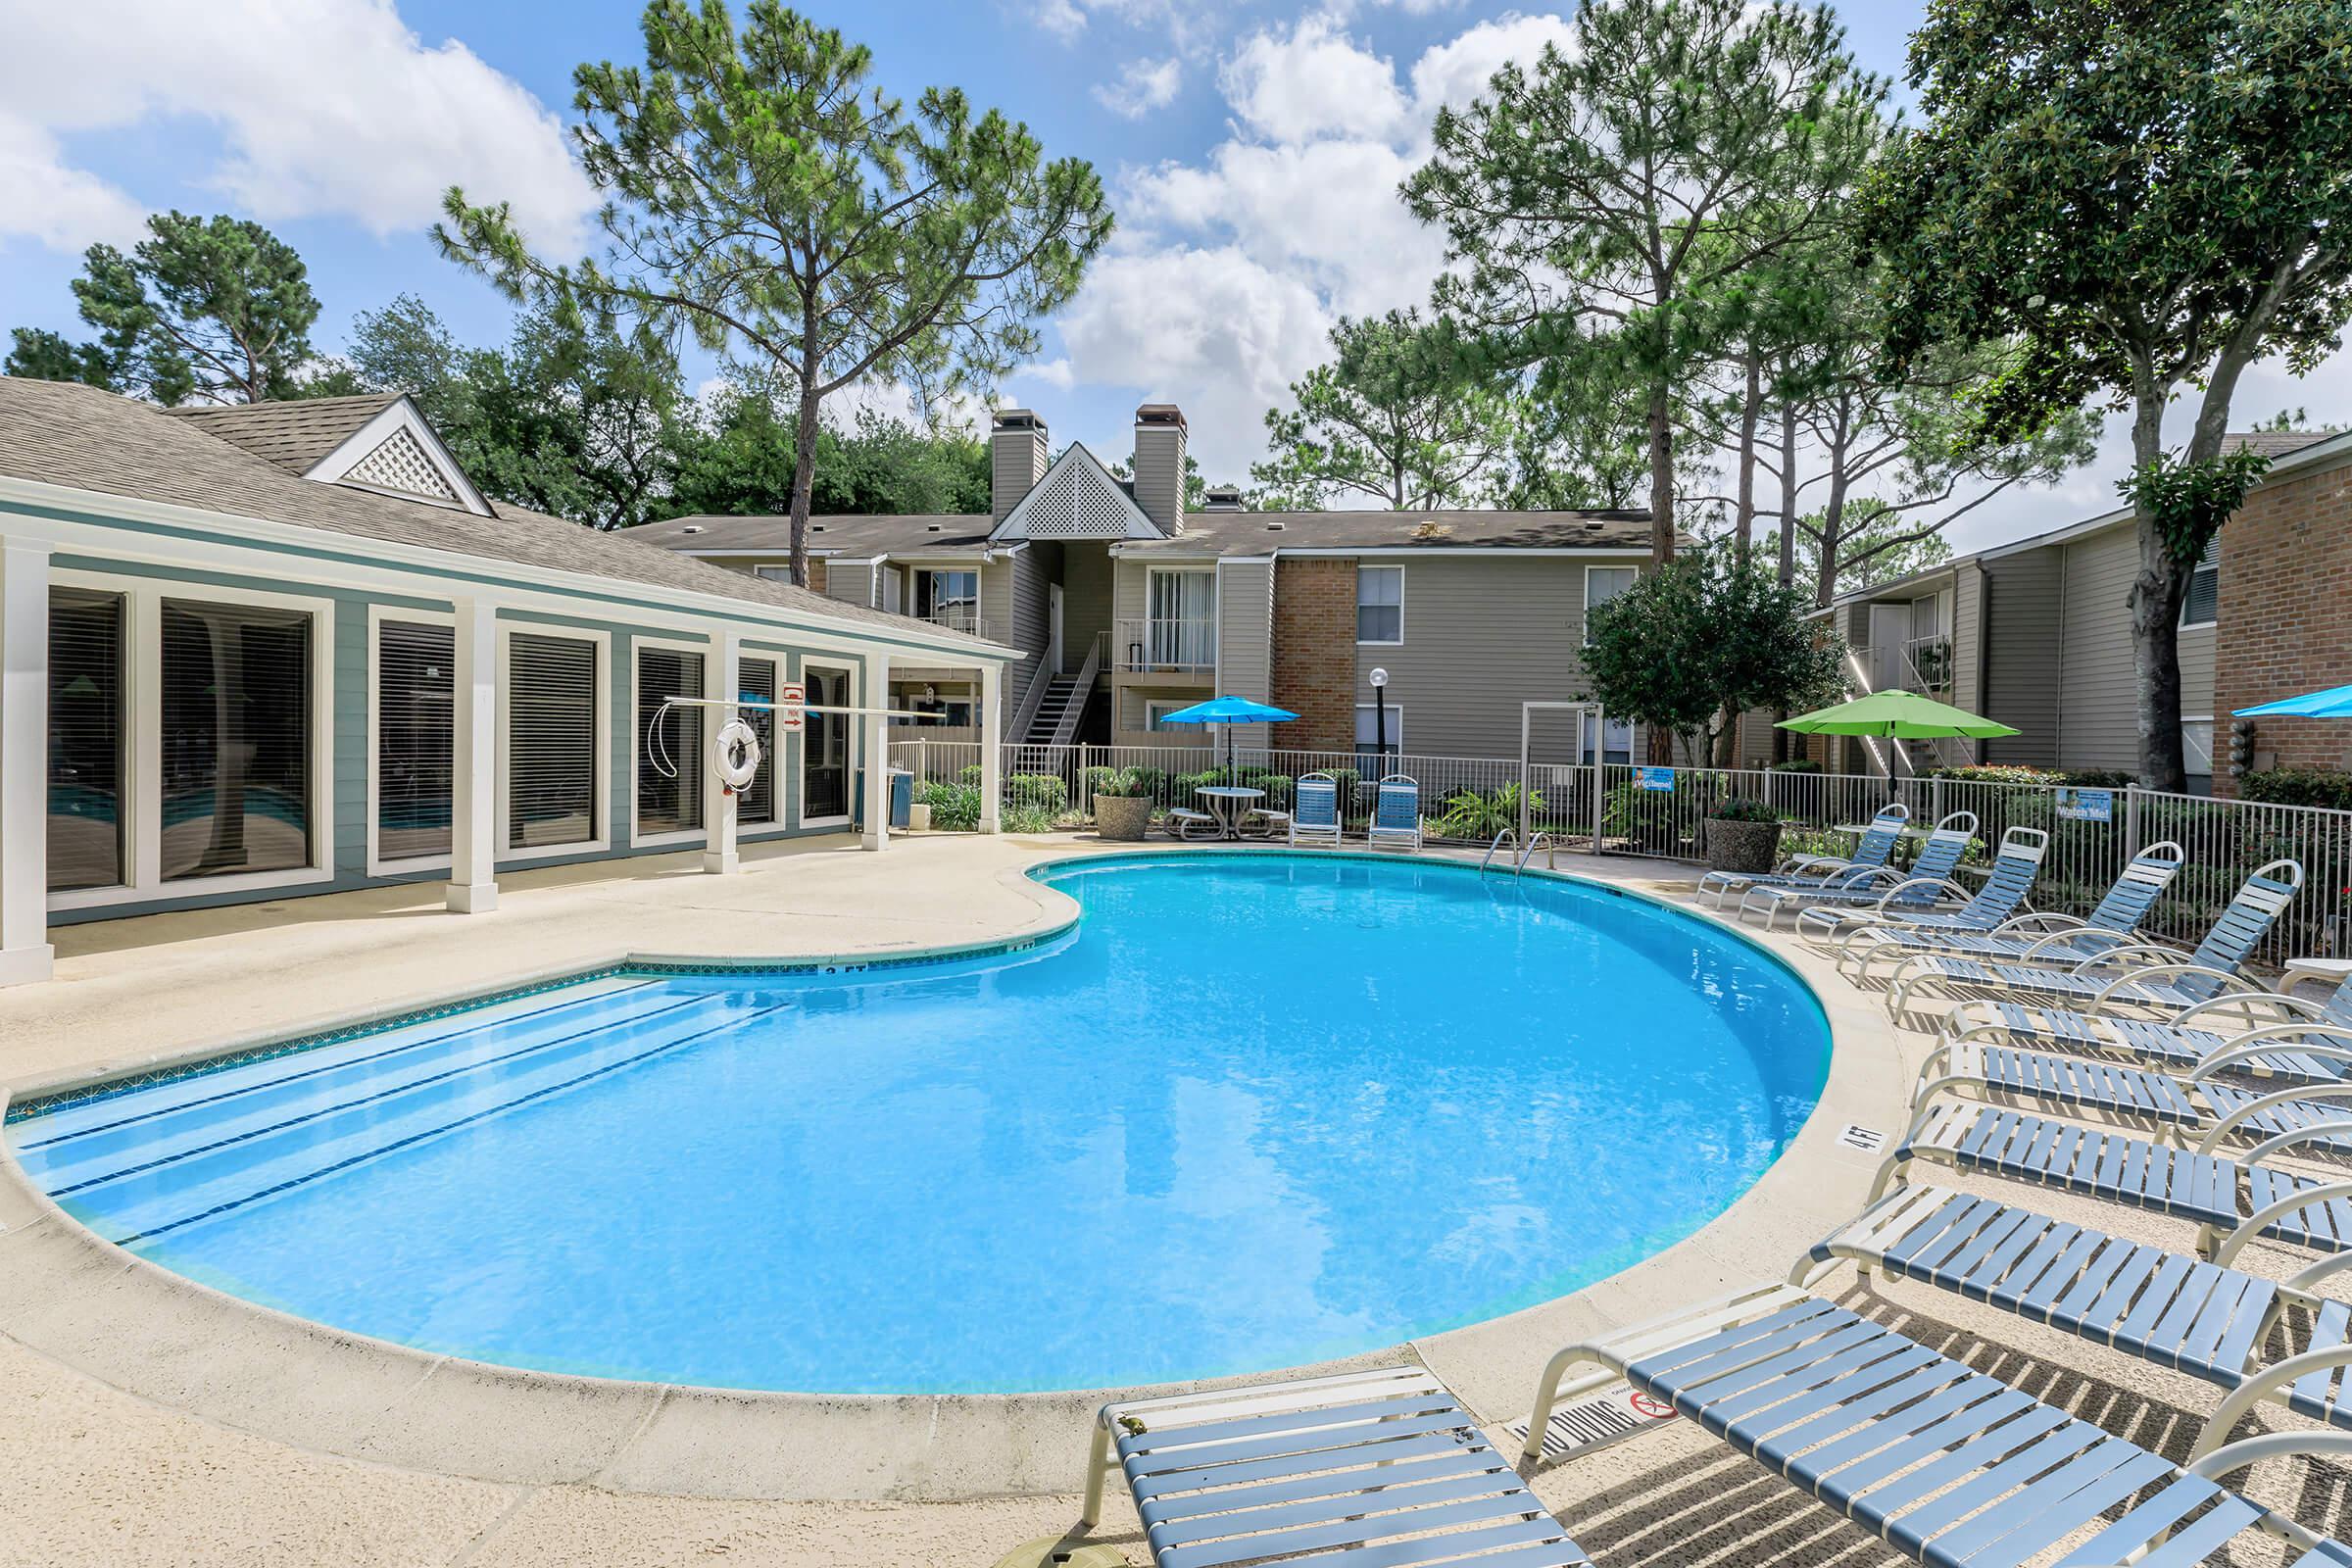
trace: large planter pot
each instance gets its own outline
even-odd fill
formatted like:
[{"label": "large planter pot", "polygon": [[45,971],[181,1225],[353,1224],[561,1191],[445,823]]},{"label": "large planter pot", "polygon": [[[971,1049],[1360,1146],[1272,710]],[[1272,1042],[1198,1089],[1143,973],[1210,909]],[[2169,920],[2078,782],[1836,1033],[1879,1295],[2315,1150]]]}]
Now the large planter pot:
[{"label": "large planter pot", "polygon": [[1713,870],[1752,874],[1768,872],[1777,864],[1782,827],[1780,822],[1752,822],[1711,818],[1703,822],[1706,861]]},{"label": "large planter pot", "polygon": [[1104,840],[1123,842],[1139,842],[1145,839],[1151,818],[1152,803],[1148,796],[1116,797],[1097,795],[1094,800],[1094,813],[1099,837]]}]

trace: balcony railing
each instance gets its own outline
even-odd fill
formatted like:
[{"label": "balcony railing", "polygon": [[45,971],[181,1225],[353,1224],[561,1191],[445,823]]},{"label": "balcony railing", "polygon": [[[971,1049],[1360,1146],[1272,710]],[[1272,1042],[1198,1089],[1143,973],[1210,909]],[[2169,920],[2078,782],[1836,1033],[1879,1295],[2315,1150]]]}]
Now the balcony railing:
[{"label": "balcony railing", "polygon": [[1214,671],[1216,661],[1215,622],[1202,619],[1145,618],[1117,621],[1114,626],[1109,658],[1115,668],[1132,673],[1156,672],[1206,674]]},{"label": "balcony railing", "polygon": [[979,615],[975,609],[965,606],[955,606],[936,610],[913,617],[929,624],[984,638],[994,640],[993,623]]},{"label": "balcony railing", "polygon": [[1917,683],[1914,689],[1930,693],[1949,692],[1952,682],[1951,639],[1945,633],[1909,640],[1904,646],[1904,658],[1907,671]]}]

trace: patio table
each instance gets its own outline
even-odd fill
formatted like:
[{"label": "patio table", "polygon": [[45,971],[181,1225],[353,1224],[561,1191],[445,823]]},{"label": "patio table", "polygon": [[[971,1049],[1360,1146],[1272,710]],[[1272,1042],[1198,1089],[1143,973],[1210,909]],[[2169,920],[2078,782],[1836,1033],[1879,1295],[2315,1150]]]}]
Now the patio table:
[{"label": "patio table", "polygon": [[1265,798],[1263,789],[1235,786],[1207,786],[1198,788],[1195,793],[1208,802],[1210,810],[1217,818],[1223,838],[1237,840],[1241,837],[1241,824],[1250,805]]}]

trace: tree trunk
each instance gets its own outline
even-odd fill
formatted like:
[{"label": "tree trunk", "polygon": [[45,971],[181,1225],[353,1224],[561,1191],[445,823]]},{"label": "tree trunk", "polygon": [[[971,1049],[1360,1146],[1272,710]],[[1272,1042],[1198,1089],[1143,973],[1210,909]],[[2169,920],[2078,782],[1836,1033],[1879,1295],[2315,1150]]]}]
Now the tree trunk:
[{"label": "tree trunk", "polygon": [[[2185,772],[2181,741],[2178,620],[2188,574],[2174,558],[2156,517],[2135,503],[2138,566],[2129,597],[2134,660],[2139,785],[2146,790],[2184,792]],[[2166,400],[2161,390],[2145,372],[2135,376],[2132,437],[2135,468],[2145,471],[2163,457],[2161,423]]]},{"label": "tree trunk", "polygon": [[[1792,402],[1784,402],[1781,412],[1780,451],[1782,488],[1778,570],[1779,583],[1786,588],[1793,585],[1795,573],[1795,539],[1798,481],[1796,466],[1796,411]],[[1776,764],[1790,760],[1790,732],[1777,727],[1777,723],[1790,717],[1788,708],[1776,710],[1776,726],[1773,733],[1773,760]]]},{"label": "tree trunk", "polygon": [[820,403],[812,377],[803,376],[795,443],[795,463],[789,514],[790,523],[790,572],[794,585],[807,588],[809,578],[807,537],[811,506]]},{"label": "tree trunk", "polygon": [[1676,552],[1673,433],[1670,388],[1662,377],[1650,389],[1648,408],[1648,453],[1650,465],[1650,500],[1652,554],[1652,565],[1662,565],[1674,559]]},{"label": "tree trunk", "polygon": [[1755,509],[1756,441],[1760,411],[1761,362],[1751,347],[1744,357],[1745,382],[1738,449],[1738,473],[1735,521],[1738,559],[1743,565],[1749,561],[1752,549]]}]

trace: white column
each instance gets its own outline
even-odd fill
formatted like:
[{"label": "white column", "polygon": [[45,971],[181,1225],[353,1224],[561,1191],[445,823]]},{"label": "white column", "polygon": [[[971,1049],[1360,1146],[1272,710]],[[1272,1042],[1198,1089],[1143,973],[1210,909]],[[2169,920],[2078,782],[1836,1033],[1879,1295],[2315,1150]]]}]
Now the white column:
[{"label": "white column", "polygon": [[446,908],[457,913],[488,912],[498,905],[495,864],[498,842],[497,800],[499,718],[497,606],[492,602],[467,599],[455,603],[454,721],[452,871],[446,890]]},{"label": "white column", "polygon": [[865,709],[862,753],[864,784],[860,847],[872,852],[887,848],[889,811],[889,723],[882,710],[890,706],[888,655],[878,653],[867,658],[863,704]]},{"label": "white column", "polygon": [[55,955],[46,933],[47,731],[50,551],[46,544],[0,539],[0,986],[50,978]]},{"label": "white column", "polygon": [[995,662],[980,665],[979,678],[980,707],[983,716],[981,728],[981,796],[978,831],[991,834],[1000,832],[1003,774],[1002,717],[1003,666]]},{"label": "white column", "polygon": [[[703,864],[705,872],[726,874],[741,870],[738,844],[739,796],[724,786],[710,759],[706,759],[703,774],[703,813],[707,836]],[[731,628],[715,636],[706,662],[705,695],[731,706],[705,709],[701,731],[708,749],[719,726],[737,714],[733,704],[740,699],[741,637]],[[780,770],[771,777],[780,777],[782,762],[780,743],[777,756],[762,758],[760,768]]]}]

